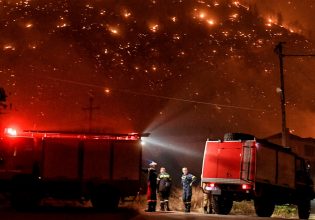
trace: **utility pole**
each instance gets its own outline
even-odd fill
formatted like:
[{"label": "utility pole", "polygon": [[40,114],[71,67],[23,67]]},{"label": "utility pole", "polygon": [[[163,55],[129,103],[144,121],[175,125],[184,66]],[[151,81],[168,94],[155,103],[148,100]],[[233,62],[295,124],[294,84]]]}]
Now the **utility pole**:
[{"label": "utility pole", "polygon": [[98,106],[93,106],[94,98],[95,97],[90,96],[89,99],[89,106],[87,107],[82,108],[82,110],[87,111],[88,111],[89,115],[89,119],[88,117],[89,122],[88,127],[88,131],[91,132],[92,130],[92,126],[93,116],[92,118],[94,110],[97,110],[101,108]]},{"label": "utility pole", "polygon": [[287,135],[286,116],[286,103],[285,96],[284,79],[283,56],[284,58],[283,49],[283,44],[286,44],[283,42],[281,42],[276,46],[275,51],[279,56],[280,68],[280,90],[277,91],[280,93],[281,105],[282,124],[282,146],[286,147],[287,145]]},{"label": "utility pole", "polygon": [[315,57],[315,54],[284,54],[283,51],[283,45],[286,43],[284,42],[279,42],[278,46],[277,44],[274,50],[277,55],[279,56],[280,70],[280,87],[279,91],[278,89],[276,90],[280,93],[281,103],[282,123],[282,145],[283,147],[287,147],[287,135],[286,116],[286,107],[285,92],[284,73],[284,57]]}]

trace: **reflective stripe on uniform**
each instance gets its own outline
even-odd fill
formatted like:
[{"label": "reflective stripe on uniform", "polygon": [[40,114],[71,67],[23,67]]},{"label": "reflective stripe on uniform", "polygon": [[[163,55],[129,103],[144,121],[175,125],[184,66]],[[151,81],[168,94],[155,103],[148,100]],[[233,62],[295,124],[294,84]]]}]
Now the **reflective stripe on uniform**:
[{"label": "reflective stripe on uniform", "polygon": [[170,175],[168,174],[160,174],[159,178],[161,179],[162,178],[170,178]]}]

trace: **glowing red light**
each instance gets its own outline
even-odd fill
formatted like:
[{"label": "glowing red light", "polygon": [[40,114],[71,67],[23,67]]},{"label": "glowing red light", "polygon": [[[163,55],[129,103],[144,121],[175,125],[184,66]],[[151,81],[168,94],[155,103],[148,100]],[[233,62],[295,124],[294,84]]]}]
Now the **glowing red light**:
[{"label": "glowing red light", "polygon": [[210,183],[210,187],[212,187],[212,188],[216,185],[214,183]]},{"label": "glowing red light", "polygon": [[5,130],[5,134],[11,136],[17,136],[17,132],[16,129],[10,128],[6,128]]},{"label": "glowing red light", "polygon": [[251,186],[247,184],[242,184],[242,188],[243,190],[247,190],[251,188]]}]

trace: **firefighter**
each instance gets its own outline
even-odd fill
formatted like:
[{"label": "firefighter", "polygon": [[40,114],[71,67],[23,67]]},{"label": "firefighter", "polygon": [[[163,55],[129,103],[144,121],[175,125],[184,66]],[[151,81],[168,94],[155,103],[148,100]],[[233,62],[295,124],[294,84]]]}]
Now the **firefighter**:
[{"label": "firefighter", "polygon": [[202,183],[202,187],[201,185],[203,192],[203,200],[204,214],[210,214],[214,213],[212,211],[212,196],[211,191],[207,190],[206,187],[207,186],[206,183]]},{"label": "firefighter", "polygon": [[157,172],[155,168],[157,164],[158,163],[156,163],[152,161],[149,165],[149,169],[145,169],[148,174],[147,185],[147,203],[148,207],[147,210],[144,211],[148,212],[154,212],[156,211],[157,193]]},{"label": "firefighter", "polygon": [[182,197],[185,208],[185,212],[190,212],[191,203],[192,193],[192,185],[197,179],[195,176],[189,173],[187,167],[183,167],[182,170],[183,176],[182,174],[181,181],[183,189],[183,193]]},{"label": "firefighter", "polygon": [[169,206],[169,200],[171,185],[171,176],[167,173],[165,168],[161,166],[160,171],[160,172],[157,179],[158,189],[159,196],[160,202],[160,210],[163,211],[170,211]]}]

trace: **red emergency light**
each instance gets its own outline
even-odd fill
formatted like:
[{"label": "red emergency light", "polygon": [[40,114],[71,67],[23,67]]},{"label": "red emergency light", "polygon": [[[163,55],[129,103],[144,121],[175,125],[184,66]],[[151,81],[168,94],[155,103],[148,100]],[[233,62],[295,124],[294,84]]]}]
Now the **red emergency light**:
[{"label": "red emergency light", "polygon": [[208,183],[205,188],[206,190],[210,191],[215,189],[215,183]]},{"label": "red emergency light", "polygon": [[242,184],[242,188],[243,190],[247,190],[251,189],[251,185],[247,184]]},{"label": "red emergency light", "polygon": [[6,134],[4,135],[13,136],[17,136],[17,130],[13,128],[5,128],[4,133]]}]

